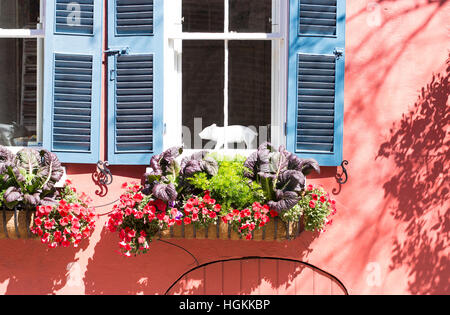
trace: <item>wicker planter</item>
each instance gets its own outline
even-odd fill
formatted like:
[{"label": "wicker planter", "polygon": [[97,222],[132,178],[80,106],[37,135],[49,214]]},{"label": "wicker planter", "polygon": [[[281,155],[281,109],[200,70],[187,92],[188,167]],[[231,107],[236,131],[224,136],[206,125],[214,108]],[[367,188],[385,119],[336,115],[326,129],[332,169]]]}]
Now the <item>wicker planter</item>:
[{"label": "wicker planter", "polygon": [[22,210],[18,209],[12,210],[1,208],[0,211],[0,239],[23,239],[32,238],[33,236],[30,230],[33,224],[34,218],[34,212],[29,210]]},{"label": "wicker planter", "polygon": [[[239,240],[244,239],[232,229],[230,225],[224,223],[219,219],[216,224],[211,224],[207,229],[203,228],[197,228],[193,225],[177,225],[160,233],[160,237],[163,239],[198,239],[221,240]],[[298,237],[302,231],[302,227],[301,222],[294,222],[286,223],[277,218],[272,220],[261,229],[253,233],[253,241],[277,241],[292,240]]]}]

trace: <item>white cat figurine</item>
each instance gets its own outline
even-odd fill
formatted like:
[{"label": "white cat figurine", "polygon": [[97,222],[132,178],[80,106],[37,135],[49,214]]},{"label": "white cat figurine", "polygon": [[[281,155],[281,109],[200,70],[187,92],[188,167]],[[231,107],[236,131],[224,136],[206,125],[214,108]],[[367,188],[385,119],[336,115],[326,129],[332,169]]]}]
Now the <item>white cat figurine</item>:
[{"label": "white cat figurine", "polygon": [[202,131],[199,135],[201,139],[206,140],[211,140],[216,142],[215,150],[219,150],[227,143],[241,143],[245,142],[247,149],[251,149],[251,145],[258,135],[259,134],[247,127],[238,125],[225,127],[218,127],[215,123]]}]

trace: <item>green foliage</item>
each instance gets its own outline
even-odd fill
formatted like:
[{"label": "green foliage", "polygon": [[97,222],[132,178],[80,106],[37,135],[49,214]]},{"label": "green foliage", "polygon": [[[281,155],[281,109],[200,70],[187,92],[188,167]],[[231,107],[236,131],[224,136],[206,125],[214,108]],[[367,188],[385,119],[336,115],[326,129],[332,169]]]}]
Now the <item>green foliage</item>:
[{"label": "green foliage", "polygon": [[1,193],[0,203],[11,209],[17,206],[32,208],[44,203],[54,202],[55,185],[61,178],[63,174],[63,169],[60,162],[55,154],[45,150],[37,150],[26,148],[21,150],[14,155],[8,149],[0,146],[0,195]]},{"label": "green foliage", "polygon": [[244,165],[245,160],[243,157],[229,158],[220,158],[216,156],[212,156],[217,160],[219,166],[217,174],[211,177],[204,173],[198,173],[188,179],[189,183],[198,189],[211,192],[211,196],[216,199],[218,203],[220,203],[225,211],[231,209],[243,209],[250,206],[255,202],[263,202],[264,198],[262,191],[261,186],[254,182],[249,181],[244,175],[245,170]]},{"label": "green foliage", "polygon": [[286,222],[298,222],[303,215],[303,221],[306,231],[323,231],[324,227],[332,222],[331,218],[336,212],[335,203],[325,191],[322,187],[319,187],[310,185],[304,192],[300,200],[297,205],[281,214],[281,218]]}]

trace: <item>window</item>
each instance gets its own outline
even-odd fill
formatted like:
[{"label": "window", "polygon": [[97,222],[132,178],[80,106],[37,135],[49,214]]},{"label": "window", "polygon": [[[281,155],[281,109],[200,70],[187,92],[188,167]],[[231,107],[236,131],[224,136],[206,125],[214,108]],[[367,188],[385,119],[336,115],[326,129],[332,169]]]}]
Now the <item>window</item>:
[{"label": "window", "polygon": [[41,145],[42,140],[42,49],[43,32],[40,22],[41,10],[40,1],[32,0],[1,0],[0,5],[0,66],[2,70],[0,77],[0,145],[15,147],[16,146]]},{"label": "window", "polygon": [[[46,2],[43,128],[43,144],[66,163],[96,163],[105,152],[111,165],[146,165],[152,156],[170,147],[184,145],[186,154],[191,150],[222,148],[228,153],[248,154],[262,142],[269,141],[301,156],[315,158],[322,165],[339,165],[342,161],[345,52],[345,0],[172,0],[109,0],[105,1],[83,0],[56,0]],[[16,37],[44,37],[32,31],[14,30]],[[102,111],[102,100],[107,100],[107,111]],[[39,88],[37,92],[37,114],[39,118]],[[107,10],[106,26],[102,15]]]},{"label": "window", "polygon": [[[284,56],[287,49],[283,40],[287,25],[286,2],[277,0],[250,0],[246,1],[228,0],[181,0],[176,2],[175,12],[167,12],[169,27],[168,63],[166,63],[166,91],[170,91],[165,102],[166,128],[165,147],[182,144],[188,150],[213,149],[238,150],[256,149],[259,144],[268,141],[280,144],[284,143],[284,122],[285,108],[283,98],[286,89]],[[174,90],[178,92],[177,96],[173,95]]]}]

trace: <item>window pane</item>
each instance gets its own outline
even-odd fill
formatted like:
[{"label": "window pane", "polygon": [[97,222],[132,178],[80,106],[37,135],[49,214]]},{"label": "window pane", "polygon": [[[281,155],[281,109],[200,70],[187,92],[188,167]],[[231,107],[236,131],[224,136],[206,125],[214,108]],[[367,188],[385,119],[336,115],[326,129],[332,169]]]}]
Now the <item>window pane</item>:
[{"label": "window pane", "polygon": [[[258,134],[258,145],[266,141],[270,141],[271,107],[271,42],[269,41],[229,41],[229,103],[228,107],[229,117],[229,125],[241,125],[247,127],[252,127]],[[257,148],[254,143],[253,148]]]},{"label": "window pane", "polygon": [[272,33],[272,28],[271,18],[272,14],[272,0],[230,0],[230,31],[241,32],[251,32]]},{"label": "window pane", "polygon": [[183,70],[182,79],[183,83],[182,106],[183,141],[186,149],[193,149],[212,148],[210,147],[204,147],[210,142],[207,140],[202,141],[198,134],[206,127],[215,124],[223,127],[224,119],[224,41],[183,41],[183,55],[182,66]]},{"label": "window pane", "polygon": [[184,19],[183,26],[183,32],[224,32],[224,0],[183,0],[182,9],[182,14]]},{"label": "window pane", "polygon": [[11,29],[17,29],[28,28],[35,29],[38,22],[39,14],[39,0],[0,0],[0,28]]},{"label": "window pane", "polygon": [[36,141],[36,52],[36,39],[0,39],[0,46],[0,80],[0,145],[13,146],[23,146]]}]

